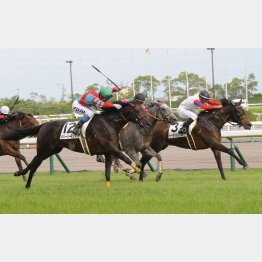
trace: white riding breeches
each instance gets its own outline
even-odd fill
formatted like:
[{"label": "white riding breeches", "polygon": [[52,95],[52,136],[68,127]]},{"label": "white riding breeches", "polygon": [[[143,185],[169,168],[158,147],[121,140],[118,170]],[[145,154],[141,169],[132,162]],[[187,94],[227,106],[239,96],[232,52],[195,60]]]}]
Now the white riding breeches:
[{"label": "white riding breeches", "polygon": [[190,118],[192,118],[194,120],[197,118],[198,114],[198,112],[194,110],[189,110],[182,108],[184,107],[179,107],[177,110],[177,112],[181,118],[185,119]]},{"label": "white riding breeches", "polygon": [[86,107],[82,105],[76,100],[75,100],[72,105],[72,109],[76,116],[77,117],[81,117],[85,115],[87,115],[91,118],[93,117],[96,111],[90,107]]}]

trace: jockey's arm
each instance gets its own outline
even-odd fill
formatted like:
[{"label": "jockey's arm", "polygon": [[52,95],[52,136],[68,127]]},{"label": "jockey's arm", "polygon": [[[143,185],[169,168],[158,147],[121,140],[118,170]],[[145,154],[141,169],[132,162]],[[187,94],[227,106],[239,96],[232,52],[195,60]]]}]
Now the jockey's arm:
[{"label": "jockey's arm", "polygon": [[[129,103],[133,103],[135,100],[134,96],[133,98],[129,98],[128,100],[128,98],[120,100],[121,103],[127,103],[125,104]],[[145,105],[144,104],[140,107],[145,111],[147,111],[147,109]]]},{"label": "jockey's arm", "polygon": [[207,102],[211,105],[221,105],[221,103],[215,100],[211,99]]},{"label": "jockey's arm", "polygon": [[216,107],[219,105],[207,105],[203,103],[201,103],[201,101],[197,99],[198,100],[194,100],[194,104],[202,109],[207,110],[212,110],[219,107]]},{"label": "jockey's arm", "polygon": [[92,102],[97,106],[101,108],[112,108],[113,106],[113,104],[111,103],[105,102],[101,100],[97,97],[96,97],[92,99]]}]

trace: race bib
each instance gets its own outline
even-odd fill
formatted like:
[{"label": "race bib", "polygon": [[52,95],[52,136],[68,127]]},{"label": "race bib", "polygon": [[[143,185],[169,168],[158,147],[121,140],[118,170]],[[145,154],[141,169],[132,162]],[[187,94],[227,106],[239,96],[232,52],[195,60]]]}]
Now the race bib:
[{"label": "race bib", "polygon": [[184,137],[187,135],[183,134],[178,134],[178,132],[181,128],[183,126],[183,122],[179,121],[174,125],[170,125],[168,135],[168,139],[170,139],[180,137]]},{"label": "race bib", "polygon": [[76,135],[72,133],[73,128],[76,126],[77,122],[67,122],[63,127],[60,135],[60,139],[78,139],[80,135]]}]

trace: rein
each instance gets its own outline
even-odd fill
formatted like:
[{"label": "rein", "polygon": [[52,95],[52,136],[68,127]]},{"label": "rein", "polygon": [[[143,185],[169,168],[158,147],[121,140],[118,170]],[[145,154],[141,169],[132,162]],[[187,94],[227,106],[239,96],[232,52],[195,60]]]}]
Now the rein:
[{"label": "rein", "polygon": [[151,114],[147,111],[146,110],[146,114],[153,118],[154,119],[158,120],[159,121],[164,121],[166,120],[162,118],[162,119],[155,116]]}]

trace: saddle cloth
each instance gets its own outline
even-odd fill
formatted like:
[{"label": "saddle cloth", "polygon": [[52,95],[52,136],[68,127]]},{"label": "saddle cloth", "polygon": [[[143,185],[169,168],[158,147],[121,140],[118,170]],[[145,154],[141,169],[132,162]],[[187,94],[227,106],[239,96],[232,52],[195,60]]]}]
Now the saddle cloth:
[{"label": "saddle cloth", "polygon": [[[71,139],[79,139],[81,135],[80,134],[78,135],[73,134],[72,131],[78,122],[77,121],[75,122],[66,122],[62,129],[60,136],[61,141],[62,140]],[[91,119],[85,123],[82,127],[81,132],[83,135],[84,138],[85,136],[86,129],[89,124],[91,121]]]},{"label": "saddle cloth", "polygon": [[[180,121],[176,121],[178,122],[174,125],[170,125],[168,133],[168,139],[176,138],[181,137],[185,137],[188,135],[184,134],[180,134],[178,133],[179,131],[182,127],[184,122]],[[192,129],[195,127],[196,123],[196,119],[189,127],[189,133],[191,136]]]}]

